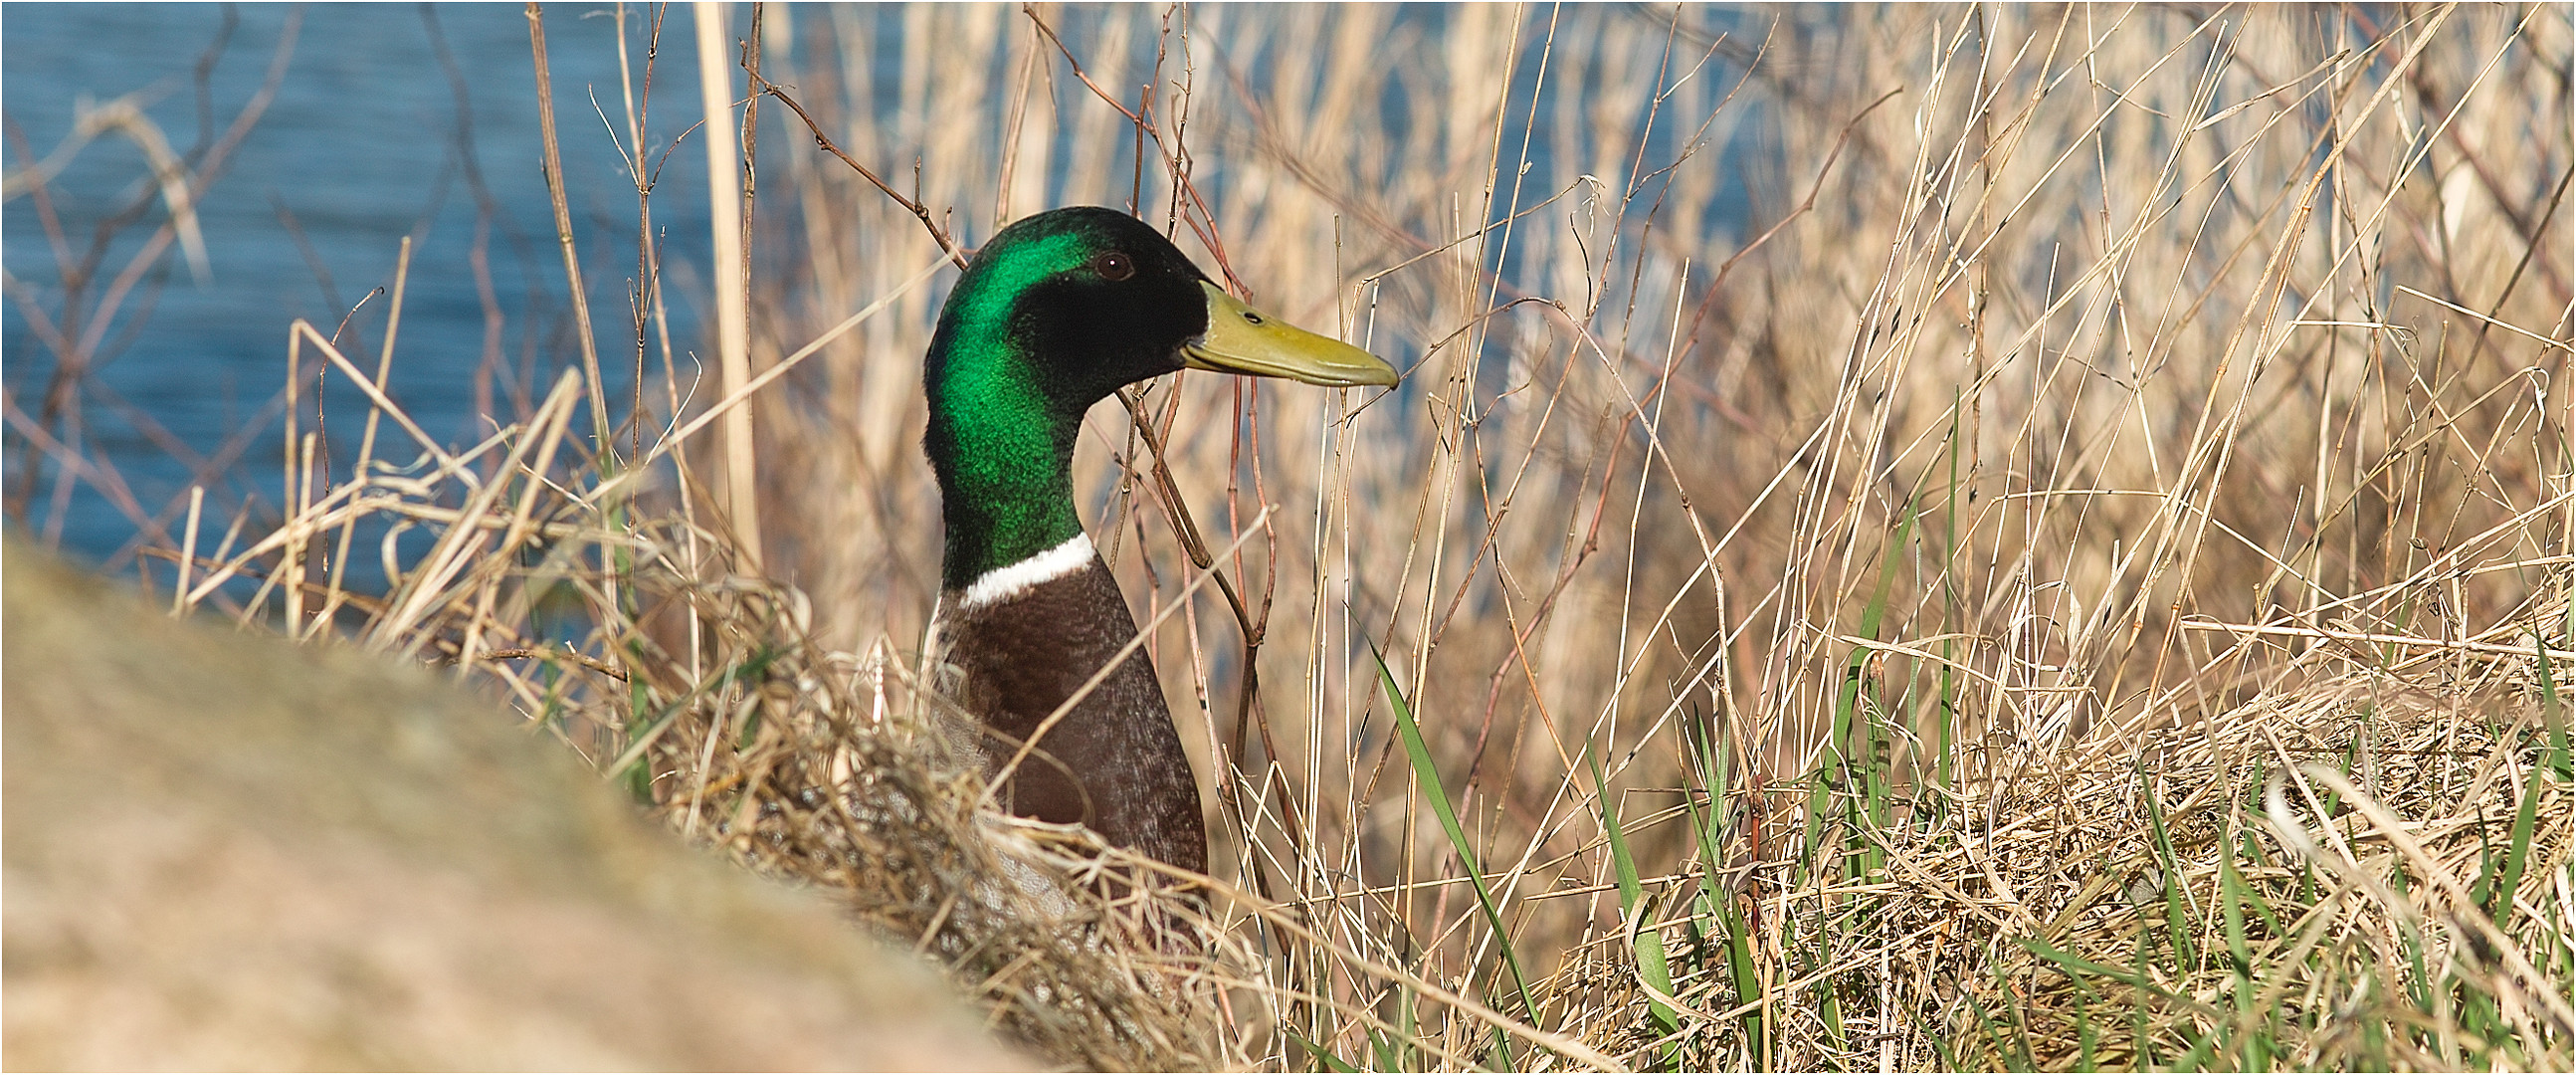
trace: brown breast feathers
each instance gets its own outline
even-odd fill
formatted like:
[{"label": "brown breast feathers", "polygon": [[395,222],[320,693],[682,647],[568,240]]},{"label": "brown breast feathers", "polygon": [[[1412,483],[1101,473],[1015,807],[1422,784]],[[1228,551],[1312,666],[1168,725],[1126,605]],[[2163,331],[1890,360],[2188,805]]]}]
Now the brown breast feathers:
[{"label": "brown breast feathers", "polygon": [[[997,797],[1016,815],[1052,822],[1086,824],[1109,841],[1197,873],[1206,871],[1206,843],[1197,787],[1151,664],[1140,647],[1041,738]],[[1000,769],[1055,711],[1137,634],[1135,623],[1113,577],[1095,552],[1081,568],[982,603],[967,604],[962,593],[945,594],[939,634],[945,658],[961,675],[957,701],[984,720],[988,776]]]}]

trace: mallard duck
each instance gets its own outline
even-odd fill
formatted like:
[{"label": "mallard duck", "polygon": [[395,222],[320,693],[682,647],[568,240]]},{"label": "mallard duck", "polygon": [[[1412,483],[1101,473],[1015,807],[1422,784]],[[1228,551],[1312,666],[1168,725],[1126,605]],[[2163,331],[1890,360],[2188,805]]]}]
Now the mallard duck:
[{"label": "mallard duck", "polygon": [[952,676],[953,699],[985,726],[980,747],[1004,808],[1024,817],[1087,825],[1109,842],[1195,872],[1206,871],[1206,841],[1197,786],[1154,669],[1141,647],[1050,728],[1013,768],[1009,762],[1047,720],[1138,633],[1125,597],[1083,527],[1075,506],[1070,464],[1084,413],[1119,387],[1188,368],[1284,378],[1331,387],[1396,384],[1396,370],[1364,350],[1288,325],[1230,297],[1164,236],[1124,212],[1073,206],[1029,216],[999,231],[976,253],[943,307],[924,367],[930,417],[924,445],[941,487],[946,546],[931,649]]}]

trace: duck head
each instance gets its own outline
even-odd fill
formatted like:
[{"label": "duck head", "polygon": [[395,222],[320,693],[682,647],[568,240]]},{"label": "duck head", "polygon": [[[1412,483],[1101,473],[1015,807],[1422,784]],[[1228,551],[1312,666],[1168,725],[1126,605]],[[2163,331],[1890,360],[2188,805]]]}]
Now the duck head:
[{"label": "duck head", "polygon": [[1330,387],[1396,384],[1397,371],[1366,351],[1295,327],[1251,308],[1221,290],[1164,236],[1125,213],[1095,206],[1041,212],[1002,229],[979,250],[943,306],[924,369],[930,419],[924,444],[941,484],[946,530],[942,588],[958,589],[985,573],[1055,547],[1081,533],[1070,481],[1071,454],[1085,410],[1124,385],[1189,368],[1289,379]]}]

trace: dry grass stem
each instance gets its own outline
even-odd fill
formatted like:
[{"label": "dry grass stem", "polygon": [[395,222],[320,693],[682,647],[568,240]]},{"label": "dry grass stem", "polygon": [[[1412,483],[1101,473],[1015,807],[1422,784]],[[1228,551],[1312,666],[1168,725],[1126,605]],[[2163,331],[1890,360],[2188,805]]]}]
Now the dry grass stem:
[{"label": "dry grass stem", "polygon": [[[762,873],[822,889],[942,965],[1011,1035],[1064,1064],[1107,1067],[2563,1069],[2576,1059],[2576,854],[2571,854],[2571,350],[2569,20],[2553,7],[1692,9],[1064,8],[806,9],[761,47],[755,93],[779,96],[754,230],[712,256],[722,383],[706,393],[671,356],[657,243],[640,240],[629,317],[477,444],[442,446],[381,390],[394,338],[371,373],[302,321],[290,335],[282,510],[201,548],[197,497],[176,542],[178,602],[456,667],[689,836]],[[948,266],[1011,214],[1063,203],[1126,204],[1291,321],[1340,328],[1408,374],[1375,398],[1182,373],[1092,413],[1075,461],[1081,509],[1132,598],[1210,804],[1214,877],[1192,878],[992,809],[919,655],[940,557],[918,377]],[[295,416],[324,369],[368,415],[355,468],[332,464]],[[11,400],[11,428],[75,482],[81,441]],[[646,162],[651,52],[628,72],[621,159]],[[634,347],[635,398],[602,398],[595,347]],[[699,129],[721,178],[741,167],[727,121]],[[719,482],[685,442],[722,421]],[[721,70],[701,72],[709,117],[730,117]],[[372,541],[388,585],[349,584]],[[743,196],[720,181],[713,215],[739,224]],[[701,57],[733,62],[708,20]],[[585,405],[602,435],[565,438]]]}]

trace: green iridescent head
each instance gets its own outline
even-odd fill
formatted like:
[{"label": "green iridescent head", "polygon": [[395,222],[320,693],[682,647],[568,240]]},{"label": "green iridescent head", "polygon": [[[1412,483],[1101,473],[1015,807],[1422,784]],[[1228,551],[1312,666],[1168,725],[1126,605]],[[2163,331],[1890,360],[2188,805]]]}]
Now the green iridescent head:
[{"label": "green iridescent head", "polygon": [[924,368],[930,415],[925,446],[941,483],[947,532],[943,587],[957,589],[985,572],[1059,545],[1080,532],[1068,471],[1083,412],[1121,386],[1189,367],[1285,378],[1332,386],[1393,385],[1396,371],[1368,353],[1270,318],[1223,293],[1169,240],[1128,214],[1101,207],[1071,207],[1040,213],[1005,227],[978,251],[943,308]]}]

